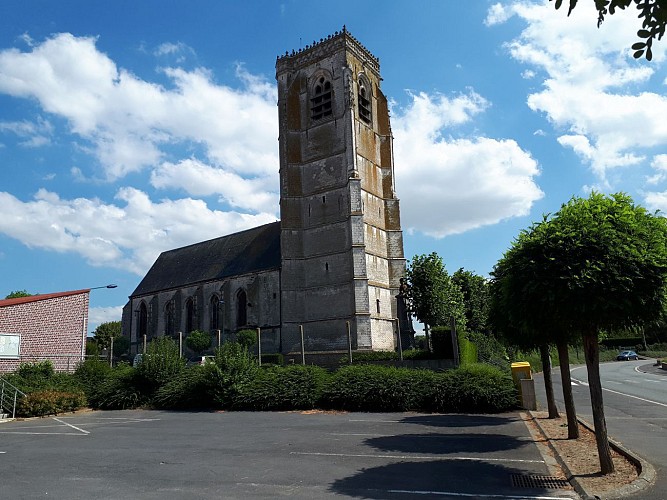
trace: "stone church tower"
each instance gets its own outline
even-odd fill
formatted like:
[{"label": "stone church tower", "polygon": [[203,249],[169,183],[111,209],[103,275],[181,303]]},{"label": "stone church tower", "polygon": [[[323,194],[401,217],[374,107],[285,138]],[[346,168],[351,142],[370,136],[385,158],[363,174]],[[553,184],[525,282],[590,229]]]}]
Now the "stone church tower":
[{"label": "stone church tower", "polygon": [[394,188],[392,140],[387,99],[380,89],[379,60],[344,29],[304,49],[278,57],[276,64],[279,118],[281,243],[281,318],[283,350],[298,349],[300,342],[299,325],[303,325],[307,350],[345,349],[347,345],[346,322],[350,323],[353,349],[394,349],[396,336],[397,297],[405,268],[398,201]]}]

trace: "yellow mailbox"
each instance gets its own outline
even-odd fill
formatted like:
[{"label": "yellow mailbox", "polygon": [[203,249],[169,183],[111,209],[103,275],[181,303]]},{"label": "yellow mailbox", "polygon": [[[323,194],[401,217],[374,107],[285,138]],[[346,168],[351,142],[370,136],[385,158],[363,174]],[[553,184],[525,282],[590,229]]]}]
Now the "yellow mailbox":
[{"label": "yellow mailbox", "polygon": [[511,365],[511,371],[513,380],[516,386],[521,387],[520,379],[532,379],[532,374],[530,364],[529,362],[513,362]]}]

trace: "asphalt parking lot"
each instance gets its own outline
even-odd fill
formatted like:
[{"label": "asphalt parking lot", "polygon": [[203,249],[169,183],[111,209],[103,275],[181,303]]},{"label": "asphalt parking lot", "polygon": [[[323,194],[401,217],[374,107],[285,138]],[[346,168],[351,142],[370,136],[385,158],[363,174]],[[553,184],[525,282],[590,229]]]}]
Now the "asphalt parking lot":
[{"label": "asphalt parking lot", "polygon": [[236,412],[199,413],[130,410],[107,412],[88,412],[0,424],[0,498],[102,499],[263,498],[288,497],[310,499],[342,497],[384,499],[421,498],[508,498],[541,499],[577,497],[572,490],[540,486],[525,480],[533,475],[550,475],[545,459],[518,413],[495,415],[435,415],[408,413],[387,414],[300,412],[268,413]]}]

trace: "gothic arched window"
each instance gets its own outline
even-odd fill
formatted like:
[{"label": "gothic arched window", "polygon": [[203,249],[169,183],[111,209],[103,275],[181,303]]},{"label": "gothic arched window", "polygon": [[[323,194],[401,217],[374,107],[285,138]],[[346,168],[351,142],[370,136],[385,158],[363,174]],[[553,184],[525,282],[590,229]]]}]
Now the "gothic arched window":
[{"label": "gothic arched window", "polygon": [[370,84],[361,76],[358,81],[358,106],[359,118],[367,124],[371,124],[372,120],[371,107],[371,100]]},{"label": "gothic arched window", "polygon": [[237,294],[237,328],[241,328],[247,325],[247,295],[244,289],[240,289]]},{"label": "gothic arched window", "polygon": [[321,75],[317,80],[312,89],[312,96],[310,100],[311,104],[311,120],[318,120],[332,115],[332,91],[331,82]]},{"label": "gothic arched window", "polygon": [[212,330],[217,330],[221,329],[219,311],[220,301],[217,295],[213,295],[210,301],[209,312],[210,316],[209,329]]},{"label": "gothic arched window", "polygon": [[174,306],[173,301],[169,301],[165,307],[165,335],[169,336],[173,336],[175,332],[175,321]]},{"label": "gothic arched window", "polygon": [[189,333],[195,329],[195,306],[193,298],[189,298],[186,302],[186,322],[185,329],[186,333]]},{"label": "gothic arched window", "polygon": [[139,309],[138,330],[138,339],[142,339],[144,335],[147,335],[148,317],[147,308],[144,302],[142,302]]}]

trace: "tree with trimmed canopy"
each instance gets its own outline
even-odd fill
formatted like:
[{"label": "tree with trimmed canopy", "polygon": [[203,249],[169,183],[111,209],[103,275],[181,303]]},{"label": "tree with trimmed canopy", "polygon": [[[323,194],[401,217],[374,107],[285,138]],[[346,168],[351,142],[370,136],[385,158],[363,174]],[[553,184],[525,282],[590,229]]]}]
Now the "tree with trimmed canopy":
[{"label": "tree with trimmed canopy", "polygon": [[581,337],[585,354],[596,439],[602,474],[614,471],[608,440],[599,372],[598,334],[602,331],[640,325],[660,317],[663,311],[667,286],[667,220],[636,205],[628,195],[619,193],[608,196],[594,192],[587,198],[574,197],[551,217],[547,217],[522,233],[496,267],[496,277],[507,289],[507,299],[516,298],[520,290],[528,297],[515,306],[506,301],[509,308],[508,321],[524,332],[539,332],[546,318],[554,326],[546,335],[557,334],[569,340],[574,333]]}]

